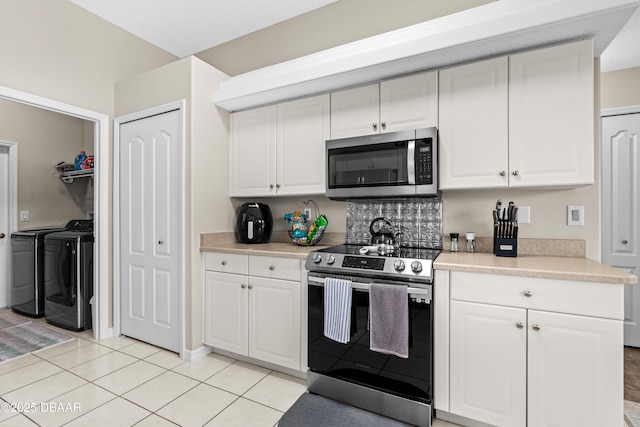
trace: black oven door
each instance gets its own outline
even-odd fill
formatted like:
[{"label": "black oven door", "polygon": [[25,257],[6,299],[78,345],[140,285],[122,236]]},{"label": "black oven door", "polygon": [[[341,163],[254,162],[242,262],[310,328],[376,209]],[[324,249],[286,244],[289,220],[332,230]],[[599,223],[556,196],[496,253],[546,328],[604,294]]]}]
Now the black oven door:
[{"label": "black oven door", "polygon": [[428,404],[432,401],[432,390],[433,367],[432,358],[433,310],[429,300],[419,299],[408,293],[409,305],[409,355],[406,359],[370,350],[370,340],[368,328],[369,302],[369,292],[365,289],[353,289],[352,301],[351,337],[347,344],[341,344],[324,336],[324,288],[321,280],[313,280],[310,276],[308,291],[308,365],[311,372],[346,381],[408,399]]}]

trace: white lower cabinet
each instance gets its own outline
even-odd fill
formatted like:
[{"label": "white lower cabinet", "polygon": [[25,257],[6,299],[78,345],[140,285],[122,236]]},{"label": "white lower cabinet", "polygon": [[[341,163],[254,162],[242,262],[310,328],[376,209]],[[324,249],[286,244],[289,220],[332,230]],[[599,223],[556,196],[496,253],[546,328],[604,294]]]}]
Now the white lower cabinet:
[{"label": "white lower cabinet", "polygon": [[206,344],[216,348],[295,370],[301,370],[301,268],[300,261],[296,259],[216,253],[205,253],[205,302],[204,306],[205,334],[204,340]]},{"label": "white lower cabinet", "polygon": [[[622,322],[612,311],[612,319],[572,313],[570,294],[563,286],[583,285],[584,291],[571,297],[582,301],[575,305],[578,312],[585,311],[585,300],[594,306],[609,306],[617,300],[621,310],[620,286],[611,284],[519,278],[481,274],[460,273],[452,275],[450,310],[450,361],[449,380],[450,394],[449,411],[453,414],[492,425],[513,427],[522,426],[534,427],[543,426],[584,427],[621,426],[623,421]],[[502,294],[495,305],[487,302],[497,290]],[[497,281],[496,285],[482,286],[493,279]],[[511,280],[511,291],[504,289]],[[557,307],[566,312],[550,311]]]}]

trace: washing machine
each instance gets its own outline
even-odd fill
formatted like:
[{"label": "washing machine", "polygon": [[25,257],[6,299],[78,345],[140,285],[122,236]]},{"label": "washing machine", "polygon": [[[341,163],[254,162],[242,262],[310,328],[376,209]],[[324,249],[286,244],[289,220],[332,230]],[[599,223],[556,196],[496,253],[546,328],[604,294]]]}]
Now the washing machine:
[{"label": "washing machine", "polygon": [[66,228],[50,228],[46,229],[36,229],[19,231],[11,234],[11,276],[9,288],[9,295],[10,307],[16,312],[34,317],[42,317],[44,313],[44,239],[47,234],[64,231]]},{"label": "washing machine", "polygon": [[90,300],[93,295],[93,261],[94,243],[93,220],[74,220],[67,224],[66,230],[45,235],[44,254],[44,272],[45,318],[49,323],[66,329],[78,331],[92,328],[92,316]]}]

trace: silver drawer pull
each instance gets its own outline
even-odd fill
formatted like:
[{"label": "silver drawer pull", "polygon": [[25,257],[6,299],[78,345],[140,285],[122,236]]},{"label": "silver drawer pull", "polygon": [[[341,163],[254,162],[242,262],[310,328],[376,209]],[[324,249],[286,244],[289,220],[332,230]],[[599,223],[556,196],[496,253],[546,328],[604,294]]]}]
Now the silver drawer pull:
[{"label": "silver drawer pull", "polygon": [[541,329],[540,325],[535,324],[535,325],[532,326],[532,329],[535,331],[540,331]]},{"label": "silver drawer pull", "polygon": [[245,284],[241,284],[241,288],[243,289],[247,287],[246,286]]},{"label": "silver drawer pull", "polygon": [[221,263],[221,265],[225,266],[226,264],[227,266],[227,261],[225,260],[224,259]]},{"label": "silver drawer pull", "polygon": [[519,329],[523,329],[524,327],[524,323],[520,322],[517,322],[515,326]]},{"label": "silver drawer pull", "polygon": [[275,271],[275,266],[274,265],[270,265],[269,268],[269,270],[273,271],[274,269]]},{"label": "silver drawer pull", "polygon": [[532,292],[529,290],[525,290],[524,293],[523,293],[525,297],[530,297],[532,296]]}]

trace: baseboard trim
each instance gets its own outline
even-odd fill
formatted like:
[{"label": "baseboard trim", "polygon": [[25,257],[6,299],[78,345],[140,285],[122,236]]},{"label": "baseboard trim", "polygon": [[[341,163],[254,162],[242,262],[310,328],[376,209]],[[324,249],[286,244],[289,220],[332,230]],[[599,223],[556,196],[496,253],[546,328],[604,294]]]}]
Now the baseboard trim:
[{"label": "baseboard trim", "polygon": [[181,354],[181,359],[189,362],[193,362],[202,358],[206,356],[212,352],[212,348],[203,344],[202,346],[192,350],[184,349],[182,356]]}]

